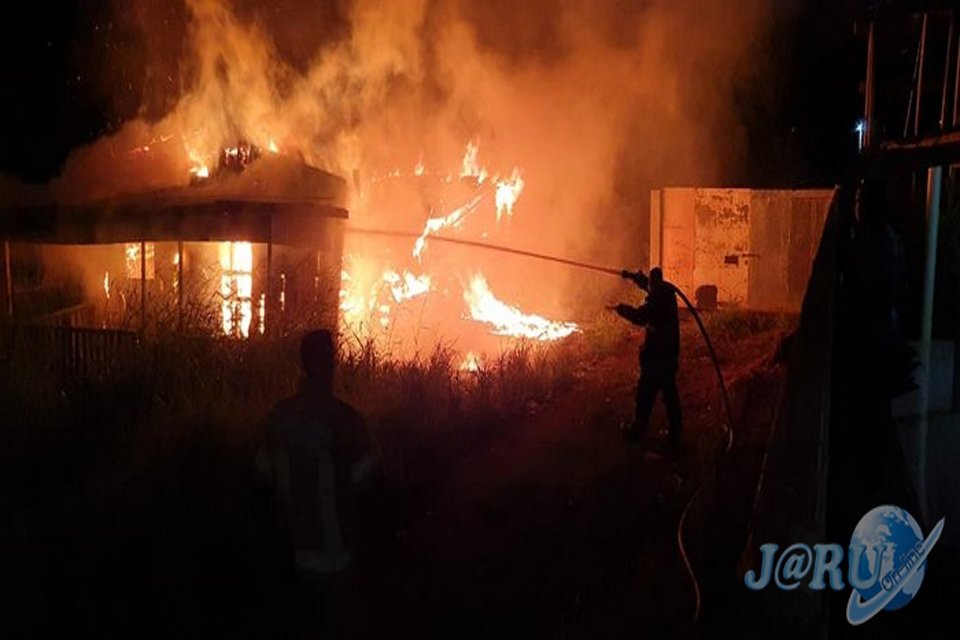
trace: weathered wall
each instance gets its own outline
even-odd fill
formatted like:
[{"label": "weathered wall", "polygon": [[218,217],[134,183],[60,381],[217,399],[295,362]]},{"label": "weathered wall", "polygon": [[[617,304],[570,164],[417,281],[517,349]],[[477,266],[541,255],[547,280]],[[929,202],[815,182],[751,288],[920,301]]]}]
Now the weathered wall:
[{"label": "weathered wall", "polygon": [[694,211],[696,189],[666,189],[660,191],[661,212],[658,217],[660,225],[655,234],[651,232],[651,244],[658,241],[661,258],[660,265],[664,271],[665,277],[676,284],[684,291],[693,291],[696,244],[696,221]]},{"label": "weathered wall", "polygon": [[750,252],[750,191],[736,189],[696,189],[694,207],[696,223],[696,248],[693,278],[693,291],[706,283],[718,287],[718,301],[738,305],[746,305],[750,266],[747,256]]},{"label": "weathered wall", "polygon": [[751,310],[796,312],[800,308],[827,211],[833,194],[832,190],[768,190],[679,188],[658,190],[651,197],[651,235],[651,266],[661,264],[667,277],[692,297],[700,286],[710,285],[717,286],[719,303],[742,306]]}]

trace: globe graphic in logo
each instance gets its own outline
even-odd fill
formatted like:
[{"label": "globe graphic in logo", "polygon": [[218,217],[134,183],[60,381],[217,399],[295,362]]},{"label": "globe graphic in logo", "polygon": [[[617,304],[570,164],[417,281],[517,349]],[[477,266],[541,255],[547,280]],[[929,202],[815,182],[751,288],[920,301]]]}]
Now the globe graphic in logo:
[{"label": "globe graphic in logo", "polygon": [[[869,589],[857,590],[864,601],[869,601],[883,589],[882,580],[890,571],[902,567],[907,559],[907,555],[915,546],[924,539],[922,531],[913,516],[902,508],[890,505],[877,507],[866,513],[855,528],[851,538],[851,545],[862,545],[866,547],[856,570],[859,576],[865,578],[871,575],[871,569],[875,567],[877,550],[882,553],[877,582]],[[898,592],[882,609],[889,611],[898,609],[909,603],[917,593],[923,581],[926,567],[926,557],[916,571]]]}]

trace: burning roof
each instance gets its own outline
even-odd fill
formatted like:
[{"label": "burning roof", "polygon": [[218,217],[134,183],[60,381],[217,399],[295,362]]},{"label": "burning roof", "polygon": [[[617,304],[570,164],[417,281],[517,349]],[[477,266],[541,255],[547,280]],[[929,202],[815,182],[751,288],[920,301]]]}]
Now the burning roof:
[{"label": "burning roof", "polygon": [[[237,169],[233,168],[180,187],[129,193],[101,199],[60,201],[51,189],[25,188],[15,192],[0,205],[0,236],[14,240],[59,243],[102,243],[138,240],[210,240],[285,241],[296,244],[306,222],[326,218],[346,218],[346,184],[343,179],[287,156],[268,154]],[[283,231],[292,226],[301,230]],[[312,234],[302,234],[303,242]]]}]

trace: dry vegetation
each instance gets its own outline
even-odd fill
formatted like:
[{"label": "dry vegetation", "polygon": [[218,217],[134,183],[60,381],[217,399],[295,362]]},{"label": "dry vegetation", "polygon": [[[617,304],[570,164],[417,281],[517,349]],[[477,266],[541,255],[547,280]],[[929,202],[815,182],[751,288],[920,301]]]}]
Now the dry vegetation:
[{"label": "dry vegetation", "polygon": [[[299,332],[243,340],[186,337],[174,332],[156,332],[112,366],[81,376],[54,371],[43,355],[10,345],[10,333],[0,331],[0,347],[6,362],[0,370],[2,509],[9,519],[0,532],[0,560],[13,576],[40,594],[44,576],[72,571],[63,584],[82,585],[95,573],[101,599],[112,606],[93,612],[71,592],[63,598],[100,624],[105,620],[122,627],[125,615],[137,621],[136,607],[165,607],[182,615],[198,602],[204,602],[204,616],[248,624],[237,612],[275,611],[283,580],[260,555],[273,553],[251,536],[251,523],[263,522],[251,461],[267,413],[276,401],[294,392],[299,381]],[[606,479],[613,468],[630,473],[613,490],[635,492],[635,476],[652,462],[616,441],[616,423],[631,411],[638,334],[608,312],[582,323],[583,332],[557,344],[517,343],[474,371],[460,371],[461,354],[443,344],[414,360],[402,360],[370,343],[340,351],[337,392],[362,411],[378,444],[386,479],[368,547],[406,559],[405,535],[431,529],[462,469],[480,467],[491,482],[491,495],[532,496],[553,496],[572,469],[589,469]],[[685,500],[699,480],[713,473],[723,442],[716,384],[694,324],[684,319],[682,379],[688,449],[677,467],[676,499]],[[718,311],[705,319],[732,385],[735,405],[751,368],[771,353],[772,337],[789,324],[777,316],[750,318]],[[470,514],[461,514],[460,494],[448,526],[473,517],[493,528],[467,534],[481,538],[537,530],[538,515],[527,521],[516,501],[488,506],[488,498],[474,496]],[[616,512],[601,516],[621,525],[620,502],[637,499],[633,492],[611,499],[604,484],[572,488],[571,495],[590,495],[601,504],[617,504]],[[695,560],[703,555],[695,533],[714,516],[705,498],[692,515],[687,540]],[[511,516],[503,532],[487,521],[480,503]],[[148,580],[164,591],[141,596],[123,587],[132,580]],[[187,569],[196,571],[197,582],[183,583]],[[663,522],[673,543],[673,520]],[[240,594],[221,594],[227,583]],[[581,525],[570,522],[572,537]]]},{"label": "dry vegetation", "polygon": [[[81,375],[62,372],[49,358],[29,348],[8,332],[4,338],[9,358],[0,379],[3,414],[3,467],[11,474],[10,481],[24,491],[7,492],[3,499],[56,498],[65,487],[70,494],[87,484],[109,492],[142,475],[181,451],[199,448],[230,462],[234,470],[242,473],[251,459],[268,412],[277,401],[295,392],[300,376],[298,331],[286,336],[259,336],[243,341],[221,338],[189,338],[171,331],[158,331],[112,365]],[[370,342],[360,348],[342,349],[337,378],[337,393],[360,409],[380,447],[386,471],[399,483],[430,483],[424,473],[433,470],[484,434],[490,434],[523,416],[530,405],[547,401],[551,395],[571,385],[583,346],[518,343],[483,364],[477,371],[460,371],[461,354],[442,344],[416,360],[399,360]]]},{"label": "dry vegetation", "polygon": [[[255,447],[266,416],[273,404],[295,392],[299,379],[298,331],[286,336],[259,336],[243,341],[221,338],[191,338],[162,330],[113,365],[85,375],[71,375],[57,370],[47,359],[28,349],[6,347],[10,357],[0,376],[4,421],[3,467],[13,473],[19,485],[56,490],[58,483],[70,484],[104,474],[135,475],[180,448],[193,446],[198,440],[243,464]],[[457,452],[522,420],[526,414],[567,390],[599,360],[628,348],[627,327],[606,313],[583,324],[585,332],[561,344],[518,342],[471,372],[458,368],[463,355],[443,343],[414,360],[401,360],[370,342],[341,350],[337,382],[338,393],[366,417],[388,471],[399,482],[430,483],[432,471],[455,460]],[[729,311],[707,316],[707,325],[722,359],[735,352],[736,344],[754,334],[787,327],[778,316],[746,316]],[[686,356],[696,363],[707,355],[691,323],[685,325]]]}]

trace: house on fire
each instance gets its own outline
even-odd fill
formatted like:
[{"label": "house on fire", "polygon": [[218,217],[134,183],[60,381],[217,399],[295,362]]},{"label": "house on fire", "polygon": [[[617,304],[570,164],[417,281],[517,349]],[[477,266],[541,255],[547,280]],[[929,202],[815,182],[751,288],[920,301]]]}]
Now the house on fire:
[{"label": "house on fire", "polygon": [[3,242],[3,312],[6,319],[21,325],[53,325],[102,330],[117,329],[141,332],[165,328],[200,333],[248,337],[292,322],[336,326],[343,228],[347,218],[345,182],[341,178],[283,156],[268,156],[239,171],[179,188],[72,205],[11,199],[0,203],[0,238]]}]

